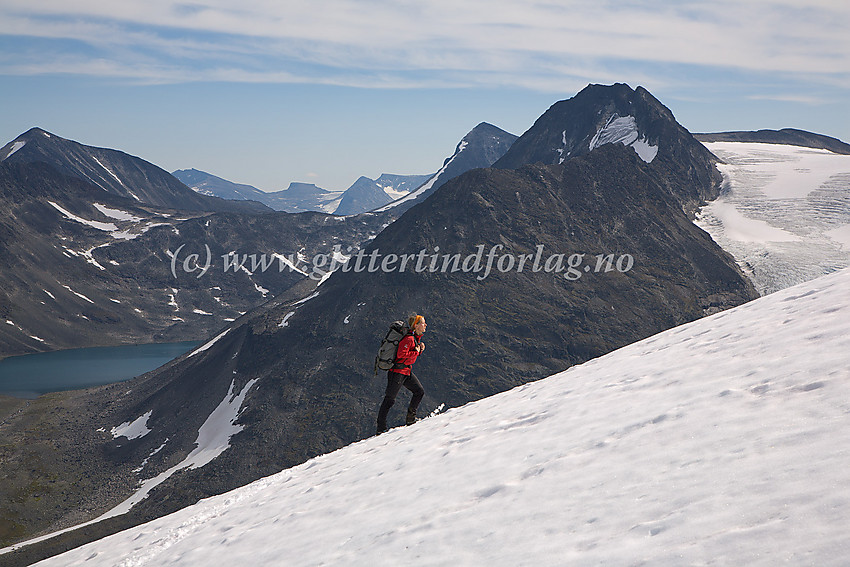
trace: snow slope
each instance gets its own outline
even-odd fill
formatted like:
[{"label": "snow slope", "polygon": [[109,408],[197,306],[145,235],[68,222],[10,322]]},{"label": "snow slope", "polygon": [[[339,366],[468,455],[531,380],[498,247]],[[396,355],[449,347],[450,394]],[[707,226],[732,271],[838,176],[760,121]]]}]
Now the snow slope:
[{"label": "snow slope", "polygon": [[705,143],[707,148],[724,161],[719,167],[725,179],[722,196],[702,209],[697,224],[709,233],[720,246],[732,254],[750,276],[760,293],[765,294],[850,266],[850,156],[837,154],[824,150],[785,145],[733,142]]},{"label": "snow slope", "polygon": [[850,270],[844,270],[660,334],[548,378],[363,441],[162,518],[45,561],[41,565],[129,566],[204,565],[703,565],[843,565],[850,553],[845,521],[850,514],[850,324]]}]

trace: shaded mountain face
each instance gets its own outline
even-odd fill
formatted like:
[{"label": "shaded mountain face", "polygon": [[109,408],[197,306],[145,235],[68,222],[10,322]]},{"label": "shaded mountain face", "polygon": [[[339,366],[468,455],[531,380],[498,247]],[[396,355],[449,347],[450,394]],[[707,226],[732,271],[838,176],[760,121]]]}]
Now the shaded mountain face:
[{"label": "shaded mountain face", "polygon": [[[74,466],[60,474],[85,476],[85,485],[67,487],[66,501],[99,514],[131,495],[141,479],[151,478],[181,462],[194,449],[199,430],[222,403],[247,388],[237,423],[243,428],[230,439],[230,447],[206,466],[174,472],[126,515],[64,537],[75,542],[170,512],[210,494],[222,492],[372,434],[386,378],[373,376],[373,357],[389,323],[416,311],[428,317],[427,349],[413,368],[427,389],[422,414],[441,403],[456,406],[562,370],[673,326],[754,299],[757,294],[729,256],[689,220],[659,172],[623,144],[608,144],[558,165],[529,164],[516,170],[476,169],[455,178],[380,233],[359,257],[351,260],[308,297],[283,294],[243,318],[199,351],[131,382],[78,393],[54,394],[55,413],[71,424],[57,436],[35,437],[9,457],[7,467],[22,463],[48,443],[61,455],[73,455]],[[113,438],[107,431],[148,413],[148,434],[137,439]],[[61,526],[80,516],[69,509],[49,508],[38,527]],[[19,437],[24,418],[5,424],[4,436]],[[391,416],[391,425],[399,424],[407,396],[401,395]],[[405,270],[399,269],[399,257],[410,256]],[[80,411],[90,417],[73,424]]]},{"label": "shaded mountain face", "polygon": [[779,144],[824,149],[843,155],[850,155],[850,145],[838,139],[820,134],[789,128],[778,130],[739,131],[712,133],[702,133],[694,134],[695,138],[702,142],[749,142]]},{"label": "shaded mountain face", "polygon": [[380,230],[388,218],[374,215],[344,219],[316,213],[293,215],[285,213],[255,214],[185,212],[150,206],[103,191],[100,187],[60,173],[45,163],[4,163],[0,164],[0,315],[0,356],[76,347],[201,339],[277,294],[302,281],[315,287],[311,262],[316,255],[332,253],[334,246],[356,249]]},{"label": "shaded mountain face", "polygon": [[417,203],[421,202],[448,181],[467,171],[477,168],[489,167],[505,154],[518,137],[490,124],[482,122],[475,127],[458,143],[453,154],[445,159],[441,169],[409,195],[401,198],[380,209],[382,211],[397,208],[401,211],[405,211]]},{"label": "shaded mountain face", "polygon": [[133,199],[139,203],[163,207],[199,211],[267,212],[269,208],[257,202],[241,203],[200,195],[190,189],[164,170],[141,159],[116,150],[86,146],[54,135],[38,128],[33,128],[0,149],[0,161],[7,163],[30,163],[41,162],[49,164],[60,173],[86,181],[108,193]]},{"label": "shaded mountain face", "polygon": [[570,99],[555,103],[513,144],[508,152],[493,165],[498,168],[513,169],[531,163],[560,164],[571,158],[587,154],[595,148],[611,143],[628,146],[645,162],[661,170],[660,180],[676,198],[685,210],[692,214],[698,205],[717,196],[722,177],[714,166],[716,158],[684,128],[677,122],[670,111],[641,86],[634,90],[624,84],[609,85],[590,85]]}]

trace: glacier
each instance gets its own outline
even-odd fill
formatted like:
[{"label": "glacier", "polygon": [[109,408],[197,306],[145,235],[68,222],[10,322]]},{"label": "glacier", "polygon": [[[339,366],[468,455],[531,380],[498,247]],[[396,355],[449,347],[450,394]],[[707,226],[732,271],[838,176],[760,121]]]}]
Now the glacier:
[{"label": "glacier", "polygon": [[832,272],[850,265],[850,157],[825,150],[786,145],[740,142],[714,142],[705,144],[708,149],[723,161],[718,167],[723,175],[723,184],[720,197],[701,209],[696,220],[697,225],[710,234],[721,247],[733,255],[761,294],[767,294]]}]

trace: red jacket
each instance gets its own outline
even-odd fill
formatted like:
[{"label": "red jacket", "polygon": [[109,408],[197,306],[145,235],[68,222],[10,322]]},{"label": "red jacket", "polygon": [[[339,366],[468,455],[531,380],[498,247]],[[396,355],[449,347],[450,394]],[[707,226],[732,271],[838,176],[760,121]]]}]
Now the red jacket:
[{"label": "red jacket", "polygon": [[411,367],[416,360],[419,354],[415,347],[421,342],[421,337],[412,333],[403,337],[399,342],[392,372],[408,376],[411,374]]}]

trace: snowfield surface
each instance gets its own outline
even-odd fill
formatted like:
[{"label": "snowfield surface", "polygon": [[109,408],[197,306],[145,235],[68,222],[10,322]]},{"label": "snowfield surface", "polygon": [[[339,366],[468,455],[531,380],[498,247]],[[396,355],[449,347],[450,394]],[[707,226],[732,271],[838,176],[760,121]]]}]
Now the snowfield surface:
[{"label": "snowfield surface", "polygon": [[726,163],[718,166],[725,179],[721,197],[702,209],[696,224],[709,233],[722,248],[732,254],[749,276],[760,293],[765,294],[815,278],[850,265],[850,155],[842,155],[823,150],[784,145],[732,142],[705,143],[707,148]]},{"label": "snowfield surface", "polygon": [[363,441],[162,518],[42,562],[46,566],[349,565],[813,565],[846,565],[850,550],[846,523],[850,510],[850,272],[844,270],[660,334],[561,373]]}]

